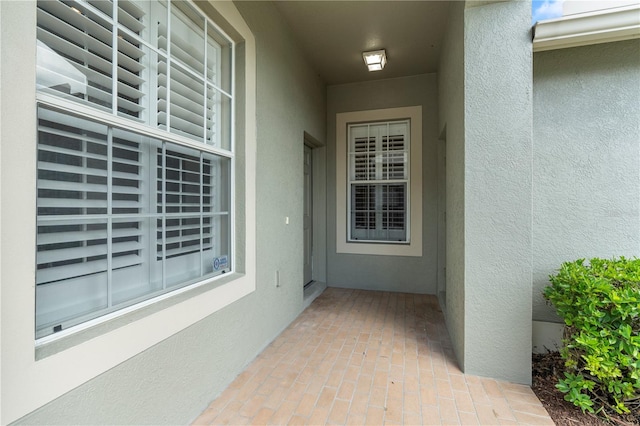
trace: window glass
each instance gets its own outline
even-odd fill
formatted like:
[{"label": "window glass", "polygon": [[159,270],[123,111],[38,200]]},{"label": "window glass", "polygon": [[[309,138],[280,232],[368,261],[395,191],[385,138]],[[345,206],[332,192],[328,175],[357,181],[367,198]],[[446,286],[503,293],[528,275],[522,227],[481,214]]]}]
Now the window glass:
[{"label": "window glass", "polygon": [[37,90],[78,102],[169,131],[178,135],[225,149],[231,149],[232,68],[233,56],[233,43],[188,2],[118,1],[114,2],[96,1],[89,2],[41,0],[38,4]]},{"label": "window glass", "polygon": [[409,200],[407,188],[409,184],[409,121],[403,121],[349,125],[349,178],[348,189],[350,202],[349,209],[349,241],[408,242],[407,220]]},{"label": "window glass", "polygon": [[37,321],[38,336],[50,334],[60,327],[65,328],[159,294],[230,270],[230,222],[231,159],[189,148],[49,109],[39,108],[37,235]]},{"label": "window glass", "polygon": [[[76,3],[64,3],[60,1],[46,1],[42,0],[38,2],[37,17],[37,88],[41,91],[53,93],[104,109],[111,110],[113,105],[113,38],[112,33],[113,21],[112,17],[88,5]],[[135,90],[136,84],[129,88]]]}]

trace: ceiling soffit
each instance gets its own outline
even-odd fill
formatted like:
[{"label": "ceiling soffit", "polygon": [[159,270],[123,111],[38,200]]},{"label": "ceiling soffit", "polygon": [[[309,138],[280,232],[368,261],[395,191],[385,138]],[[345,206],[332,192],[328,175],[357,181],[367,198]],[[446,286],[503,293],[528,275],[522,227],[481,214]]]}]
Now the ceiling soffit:
[{"label": "ceiling soffit", "polygon": [[[436,72],[443,36],[447,21],[449,5],[448,1],[274,1],[306,56],[323,80],[329,85],[408,76]],[[362,59],[362,51],[386,49],[388,63],[384,70],[369,73]]]}]

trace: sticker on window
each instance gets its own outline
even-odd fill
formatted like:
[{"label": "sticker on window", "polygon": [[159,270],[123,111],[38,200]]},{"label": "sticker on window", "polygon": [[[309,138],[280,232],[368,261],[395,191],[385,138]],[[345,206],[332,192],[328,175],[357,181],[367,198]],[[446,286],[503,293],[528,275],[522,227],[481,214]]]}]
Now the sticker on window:
[{"label": "sticker on window", "polygon": [[213,259],[213,267],[214,271],[218,271],[226,269],[228,265],[228,256],[226,255],[222,255],[224,256],[217,257]]}]

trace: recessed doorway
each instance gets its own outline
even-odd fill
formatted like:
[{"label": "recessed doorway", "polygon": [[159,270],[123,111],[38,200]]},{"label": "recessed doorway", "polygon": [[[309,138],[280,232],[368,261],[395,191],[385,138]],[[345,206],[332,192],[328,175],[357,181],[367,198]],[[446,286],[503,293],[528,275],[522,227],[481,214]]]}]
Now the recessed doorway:
[{"label": "recessed doorway", "polygon": [[313,153],[313,149],[305,143],[304,148],[304,171],[303,178],[304,192],[303,233],[304,237],[303,272],[303,284],[306,285],[313,281]]}]

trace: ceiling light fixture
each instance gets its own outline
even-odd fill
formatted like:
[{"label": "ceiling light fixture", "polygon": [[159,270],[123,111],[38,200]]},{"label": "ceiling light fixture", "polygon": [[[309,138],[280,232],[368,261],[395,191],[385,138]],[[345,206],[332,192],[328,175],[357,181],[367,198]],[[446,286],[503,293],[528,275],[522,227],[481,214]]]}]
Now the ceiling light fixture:
[{"label": "ceiling light fixture", "polygon": [[384,49],[380,50],[372,51],[362,53],[364,61],[368,68],[369,72],[376,71],[380,71],[385,67],[386,63],[386,53]]}]

